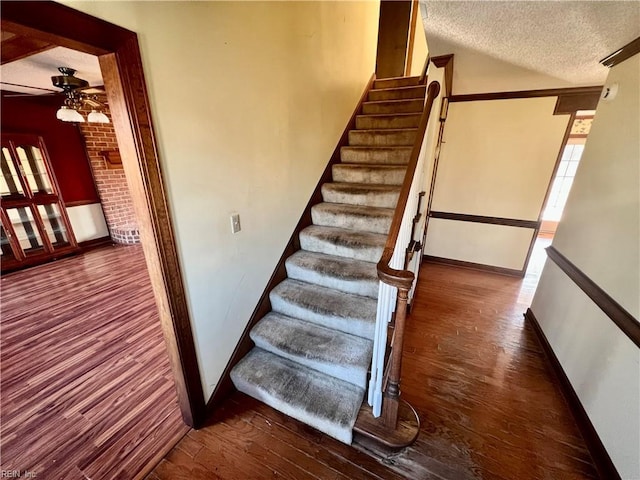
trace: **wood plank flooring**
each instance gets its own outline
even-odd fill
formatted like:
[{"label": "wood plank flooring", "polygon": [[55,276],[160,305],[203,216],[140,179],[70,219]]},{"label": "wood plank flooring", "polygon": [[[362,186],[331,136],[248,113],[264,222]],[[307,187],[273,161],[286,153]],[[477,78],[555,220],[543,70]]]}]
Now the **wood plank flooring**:
[{"label": "wood plank flooring", "polygon": [[406,333],[402,388],[403,395],[420,413],[422,424],[418,441],[411,447],[395,454],[367,450],[362,446],[346,446],[240,393],[235,393],[215,414],[205,429],[190,432],[161,462],[147,478],[152,480],[276,478],[299,479],[494,479],[498,480],[559,479],[595,479],[597,474],[567,406],[552,380],[533,332],[524,324],[523,313],[530,304],[544,256],[538,247],[525,280],[456,267],[428,264],[423,265],[417,295]]},{"label": "wood plank flooring", "polygon": [[140,246],[109,246],[74,257],[3,276],[1,280],[1,314],[0,329],[1,469],[35,472],[38,479],[66,480],[85,479],[132,479],[145,474],[189,429],[182,421],[146,267]]}]

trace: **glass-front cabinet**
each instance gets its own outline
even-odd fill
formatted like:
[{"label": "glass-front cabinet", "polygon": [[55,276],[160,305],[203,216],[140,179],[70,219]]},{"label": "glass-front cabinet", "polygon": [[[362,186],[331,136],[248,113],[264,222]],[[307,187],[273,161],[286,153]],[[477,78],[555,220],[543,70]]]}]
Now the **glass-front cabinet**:
[{"label": "glass-front cabinet", "polygon": [[78,249],[51,167],[42,138],[36,135],[8,134],[3,133],[1,143],[2,154],[0,161],[1,165],[0,190],[1,199],[0,222],[1,267],[3,272],[9,270],[46,261]]}]

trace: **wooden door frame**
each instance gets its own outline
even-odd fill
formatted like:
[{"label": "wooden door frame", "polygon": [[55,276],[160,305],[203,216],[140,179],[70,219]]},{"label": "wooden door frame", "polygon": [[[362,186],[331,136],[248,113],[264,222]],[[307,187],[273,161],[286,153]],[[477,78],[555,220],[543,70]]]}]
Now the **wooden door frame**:
[{"label": "wooden door frame", "polygon": [[205,403],[183,281],[152,121],[138,41],[136,33],[66,6],[48,1],[3,2],[1,14],[2,29],[36,39],[98,56],[126,177],[140,229],[142,244],[149,272],[178,396],[178,401],[185,423],[196,428],[202,425],[205,419]]}]

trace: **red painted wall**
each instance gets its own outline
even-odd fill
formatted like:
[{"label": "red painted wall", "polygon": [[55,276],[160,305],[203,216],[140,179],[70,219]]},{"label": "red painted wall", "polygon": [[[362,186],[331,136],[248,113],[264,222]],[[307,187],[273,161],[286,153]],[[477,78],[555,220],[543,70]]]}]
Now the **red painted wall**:
[{"label": "red painted wall", "polygon": [[3,132],[36,134],[43,137],[61,192],[61,196],[66,204],[83,203],[96,203],[100,202],[95,186],[86,152],[81,135],[77,127],[73,124],[60,121],[56,118],[56,112],[62,103],[62,98],[58,96],[24,97],[7,97],[3,95],[1,100],[0,125]]}]

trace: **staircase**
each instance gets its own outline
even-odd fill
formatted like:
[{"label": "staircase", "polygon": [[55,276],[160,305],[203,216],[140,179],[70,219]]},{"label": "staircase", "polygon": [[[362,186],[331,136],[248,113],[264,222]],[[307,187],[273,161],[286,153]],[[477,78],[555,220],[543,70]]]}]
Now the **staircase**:
[{"label": "staircase", "polygon": [[286,260],[287,278],[276,286],[269,295],[272,310],[257,323],[249,334],[256,346],[231,370],[231,377],[237,389],[347,444],[351,444],[353,427],[364,398],[371,361],[379,284],[376,268],[385,244],[424,106],[425,85],[418,85],[419,77],[376,80],[356,120],[356,128],[348,133],[349,145],[341,148],[341,162],[332,166],[332,181],[322,185],[322,202],[311,208],[312,224],[299,234],[300,249]]}]

